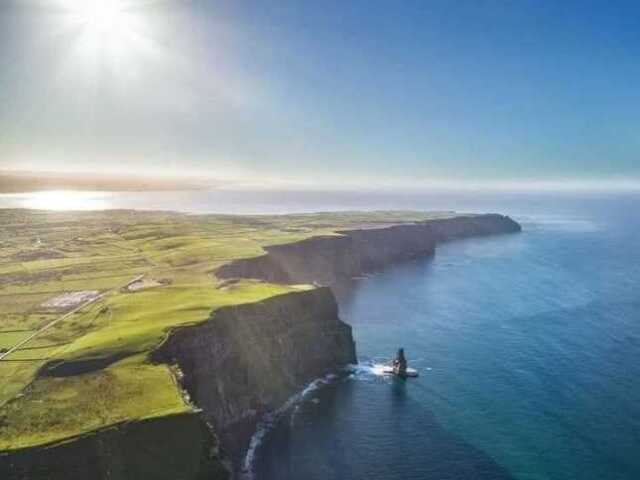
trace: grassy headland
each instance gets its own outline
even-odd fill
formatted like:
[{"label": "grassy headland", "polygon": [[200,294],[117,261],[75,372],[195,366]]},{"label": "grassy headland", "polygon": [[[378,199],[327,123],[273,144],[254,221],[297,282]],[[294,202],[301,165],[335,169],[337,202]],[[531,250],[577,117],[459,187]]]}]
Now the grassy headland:
[{"label": "grassy headland", "polygon": [[[249,281],[230,283],[218,280],[212,272],[220,265],[234,259],[257,256],[264,253],[263,246],[290,242],[318,235],[335,234],[336,230],[387,225],[450,215],[408,212],[328,213],[276,216],[189,215],[167,212],[114,211],[92,212],[54,212],[0,209],[0,355],[63,315],[67,316],[0,360],[0,451],[54,442],[116,423],[191,410],[192,406],[184,401],[168,366],[150,363],[149,353],[163,340],[171,327],[205,321],[218,307],[259,301],[269,297],[310,286],[288,286]],[[74,312],[69,306],[58,307],[56,303],[64,294],[89,291],[102,295],[96,301]],[[70,366],[91,364],[83,374],[48,375],[42,374],[56,361]],[[135,288],[123,288],[143,274]]]}]

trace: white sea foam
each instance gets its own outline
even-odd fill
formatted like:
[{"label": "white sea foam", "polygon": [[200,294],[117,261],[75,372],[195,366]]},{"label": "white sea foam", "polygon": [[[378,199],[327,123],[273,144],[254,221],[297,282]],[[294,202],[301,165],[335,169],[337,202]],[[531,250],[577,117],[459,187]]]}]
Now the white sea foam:
[{"label": "white sea foam", "polygon": [[367,381],[376,379],[378,377],[386,378],[389,375],[384,372],[385,367],[388,367],[388,363],[384,363],[373,360],[368,361],[364,361],[356,365],[352,365],[352,373],[351,378]]},{"label": "white sea foam", "polygon": [[[328,374],[311,382],[301,391],[289,398],[281,407],[274,411],[264,415],[257,425],[256,430],[251,439],[242,465],[242,469],[240,477],[244,480],[253,480],[253,468],[256,454],[265,437],[273,428],[281,417],[287,412],[293,408],[295,413],[299,407],[299,403],[320,387],[329,383],[338,378],[337,374]],[[348,366],[345,370],[350,371],[352,366]]]}]

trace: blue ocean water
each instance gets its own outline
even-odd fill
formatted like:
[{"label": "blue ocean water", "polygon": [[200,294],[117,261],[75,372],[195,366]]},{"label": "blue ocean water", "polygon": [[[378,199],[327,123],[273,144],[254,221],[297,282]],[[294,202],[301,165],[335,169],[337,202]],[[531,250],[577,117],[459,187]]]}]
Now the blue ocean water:
[{"label": "blue ocean water", "polygon": [[[640,478],[640,220],[638,196],[616,196],[495,199],[472,203],[477,209],[511,213],[524,226],[521,234],[466,240],[440,246],[435,257],[399,266],[360,282],[340,294],[341,317],[353,326],[361,365],[354,373],[312,391],[277,421],[255,452],[253,475],[257,480],[496,479],[541,480],[589,479],[632,480]],[[398,346],[404,346],[411,366],[420,370],[420,378],[404,381],[378,376],[373,365],[389,359]]]}]

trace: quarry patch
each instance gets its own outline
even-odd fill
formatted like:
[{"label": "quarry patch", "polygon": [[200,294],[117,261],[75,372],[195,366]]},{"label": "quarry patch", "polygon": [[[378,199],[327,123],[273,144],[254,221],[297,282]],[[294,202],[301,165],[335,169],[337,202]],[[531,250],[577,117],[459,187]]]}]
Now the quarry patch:
[{"label": "quarry patch", "polygon": [[84,291],[68,292],[49,299],[40,305],[46,309],[52,309],[64,311],[69,310],[87,302],[97,299],[101,293],[96,290],[86,290]]},{"label": "quarry patch", "polygon": [[158,280],[149,278],[140,278],[128,284],[123,290],[125,292],[135,292],[143,290],[150,288],[159,287],[169,285],[172,283],[170,279],[163,278]]}]

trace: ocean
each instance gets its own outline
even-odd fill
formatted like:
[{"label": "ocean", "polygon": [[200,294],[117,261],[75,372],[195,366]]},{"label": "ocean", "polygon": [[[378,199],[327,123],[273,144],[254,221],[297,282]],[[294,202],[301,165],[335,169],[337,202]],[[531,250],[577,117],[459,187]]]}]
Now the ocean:
[{"label": "ocean", "polygon": [[[93,194],[94,208],[168,208],[191,212],[272,213],[342,209],[423,209],[507,213],[523,225],[523,233],[458,241],[438,246],[436,256],[393,268],[338,289],[340,316],[353,326],[360,364],[341,376],[317,382],[280,415],[265,424],[255,439],[246,476],[258,480],[409,480],[413,479],[632,480],[640,478],[640,229],[639,194],[510,194],[466,193],[339,195],[257,193],[241,200],[218,193],[194,192],[151,194]],[[404,381],[381,376],[379,366],[404,346],[410,365],[420,371],[420,377]],[[38,206],[37,196],[0,197],[0,206]],[[56,205],[45,197],[44,206]]]},{"label": "ocean", "polygon": [[[340,294],[340,316],[353,326],[360,364],[352,373],[313,390],[270,427],[254,454],[252,477],[258,480],[365,480],[484,479],[551,480],[632,480],[640,478],[640,257],[638,242],[640,226],[637,197],[543,198],[524,203],[514,200],[489,210],[511,213],[524,226],[521,234],[464,240],[440,246],[435,257],[396,267],[360,282]],[[404,381],[380,376],[378,365],[390,359],[398,347],[405,347],[410,365],[418,369],[421,377]]]}]

